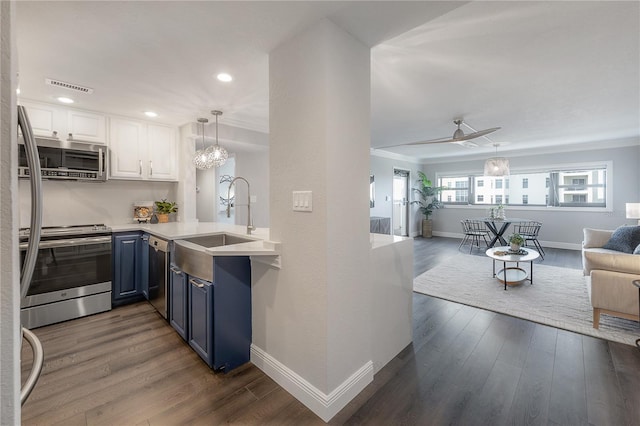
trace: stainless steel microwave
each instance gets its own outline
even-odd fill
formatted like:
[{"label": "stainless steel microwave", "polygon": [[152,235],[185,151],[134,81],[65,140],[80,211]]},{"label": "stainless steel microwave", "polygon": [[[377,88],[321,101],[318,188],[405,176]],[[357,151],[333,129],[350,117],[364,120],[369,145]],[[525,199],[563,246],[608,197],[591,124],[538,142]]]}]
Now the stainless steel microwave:
[{"label": "stainless steel microwave", "polygon": [[[107,146],[82,142],[62,141],[57,138],[48,138],[36,137],[42,179],[55,179],[102,182],[107,180],[107,159],[108,151]],[[18,176],[22,178],[28,177],[30,172],[27,164],[25,148],[22,139],[19,137],[19,167]]]}]

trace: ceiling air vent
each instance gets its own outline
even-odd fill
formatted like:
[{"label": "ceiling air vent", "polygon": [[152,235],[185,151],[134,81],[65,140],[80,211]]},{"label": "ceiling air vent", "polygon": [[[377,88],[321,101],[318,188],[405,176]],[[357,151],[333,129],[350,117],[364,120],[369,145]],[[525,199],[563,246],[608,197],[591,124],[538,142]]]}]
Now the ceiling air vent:
[{"label": "ceiling air vent", "polygon": [[45,80],[46,84],[57,87],[61,87],[78,92],[89,94],[93,94],[93,89],[75,84],[61,81],[47,78]]}]

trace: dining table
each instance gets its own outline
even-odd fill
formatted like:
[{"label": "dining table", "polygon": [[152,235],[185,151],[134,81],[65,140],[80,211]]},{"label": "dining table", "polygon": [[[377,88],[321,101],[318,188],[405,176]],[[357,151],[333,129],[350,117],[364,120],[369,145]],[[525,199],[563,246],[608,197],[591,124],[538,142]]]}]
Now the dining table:
[{"label": "dining table", "polygon": [[511,224],[531,222],[533,219],[515,218],[506,218],[502,219],[486,217],[481,218],[469,219],[471,220],[484,222],[488,229],[493,236],[487,248],[493,248],[498,242],[503,246],[509,245],[503,236]]}]

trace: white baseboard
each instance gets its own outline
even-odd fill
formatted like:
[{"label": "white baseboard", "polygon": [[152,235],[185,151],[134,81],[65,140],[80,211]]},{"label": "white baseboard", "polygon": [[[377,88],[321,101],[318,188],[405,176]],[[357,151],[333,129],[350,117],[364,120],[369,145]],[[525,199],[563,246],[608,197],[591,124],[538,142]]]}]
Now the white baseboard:
[{"label": "white baseboard", "polygon": [[328,395],[318,389],[292,370],[258,347],[251,344],[251,362],[264,372],[322,419],[326,423],[332,418],[365,388],[373,379],[373,364],[371,360],[367,362]]}]

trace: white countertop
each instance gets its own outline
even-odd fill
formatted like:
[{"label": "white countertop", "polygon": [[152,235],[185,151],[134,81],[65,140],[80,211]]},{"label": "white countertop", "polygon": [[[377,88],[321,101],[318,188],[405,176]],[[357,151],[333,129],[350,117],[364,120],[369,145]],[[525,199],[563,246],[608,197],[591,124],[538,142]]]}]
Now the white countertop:
[{"label": "white countertop", "polygon": [[[255,241],[224,246],[205,248],[206,252],[213,255],[224,256],[274,256],[280,254],[279,243],[269,241],[269,228],[258,228],[250,235],[246,235],[246,226],[212,222],[171,222],[155,224],[140,224],[136,223],[122,224],[109,224],[113,232],[144,231],[161,238],[169,240],[179,240],[192,237],[222,233],[227,233],[255,240]],[[370,233],[370,249],[375,249],[407,240],[412,238],[384,234]]]},{"label": "white countertop", "polygon": [[140,231],[145,231],[155,236],[169,240],[180,240],[186,238],[223,233],[231,234],[254,240],[250,242],[209,248],[204,248],[204,251],[212,255],[223,256],[276,256],[280,254],[278,243],[269,241],[269,228],[258,228],[249,235],[246,234],[246,226],[212,222],[168,222],[170,223],[146,224],[131,223],[127,224],[113,224],[109,225],[113,232]]},{"label": "white countertop", "polygon": [[385,234],[370,233],[370,245],[371,249],[375,249],[407,240],[412,240],[412,238]]}]

